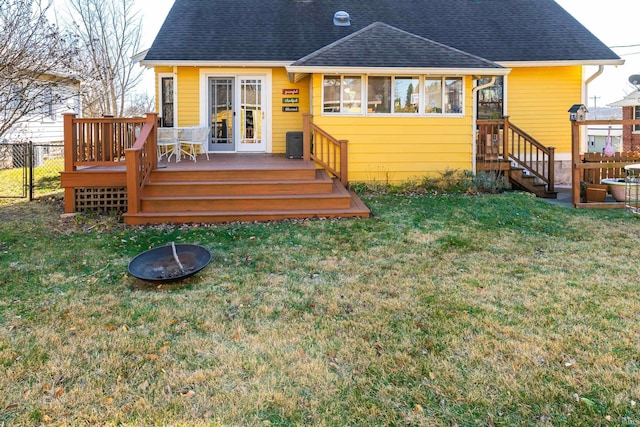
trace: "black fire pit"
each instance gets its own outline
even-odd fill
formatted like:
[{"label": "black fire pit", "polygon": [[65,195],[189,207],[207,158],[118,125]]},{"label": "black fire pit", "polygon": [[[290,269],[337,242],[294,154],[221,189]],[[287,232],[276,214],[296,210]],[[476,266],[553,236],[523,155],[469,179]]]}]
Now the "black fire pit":
[{"label": "black fire pit", "polygon": [[191,276],[203,269],[210,262],[211,256],[209,250],[201,246],[192,244],[178,244],[174,246],[170,245],[154,248],[146,251],[138,255],[130,261],[128,268],[130,274],[142,280],[161,283],[178,281]]}]

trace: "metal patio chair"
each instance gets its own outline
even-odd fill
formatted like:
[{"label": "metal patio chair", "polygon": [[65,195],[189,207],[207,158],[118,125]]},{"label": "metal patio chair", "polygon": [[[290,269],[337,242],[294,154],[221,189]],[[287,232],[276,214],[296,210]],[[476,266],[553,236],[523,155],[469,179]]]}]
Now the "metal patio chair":
[{"label": "metal patio chair", "polygon": [[167,157],[167,161],[168,163],[173,155],[177,164],[181,160],[180,149],[178,139],[178,128],[158,128],[157,148],[158,152],[158,162],[164,157]]},{"label": "metal patio chair", "polygon": [[189,157],[195,161],[198,154],[205,154],[208,161],[209,160],[208,151],[208,142],[210,129],[207,127],[194,127],[192,128],[185,128],[183,129],[179,138],[181,153]]}]

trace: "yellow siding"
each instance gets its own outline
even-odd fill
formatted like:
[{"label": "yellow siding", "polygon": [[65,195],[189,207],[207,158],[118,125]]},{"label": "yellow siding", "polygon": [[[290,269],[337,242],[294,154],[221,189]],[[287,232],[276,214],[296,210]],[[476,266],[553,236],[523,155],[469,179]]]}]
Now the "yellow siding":
[{"label": "yellow siding", "polygon": [[582,66],[566,67],[514,68],[508,76],[507,91],[507,113],[514,124],[546,146],[554,146],[557,153],[571,153],[571,128],[568,110],[573,104],[580,104],[582,97]]},{"label": "yellow siding", "polygon": [[[302,113],[312,111],[314,122],[336,138],[349,140],[349,181],[399,182],[426,175],[434,175],[447,169],[472,170],[473,115],[472,82],[469,77],[465,78],[465,112],[464,117],[334,116],[322,114],[322,75],[315,75],[291,84],[284,68],[273,68],[272,73],[271,99],[272,103],[271,115],[271,153],[282,153],[286,151],[286,132],[302,130]],[[570,153],[571,132],[567,111],[572,104],[580,103],[582,87],[582,67],[564,67],[514,68],[507,79],[507,109],[512,122],[547,146],[555,146],[557,153]],[[200,67],[178,67],[176,83],[178,126],[191,126],[200,124]],[[299,89],[299,95],[284,95],[282,89]],[[298,107],[299,112],[282,112],[284,105]],[[299,104],[283,104],[283,98],[298,98]],[[161,73],[174,71],[171,67],[156,67],[156,74]],[[234,70],[229,69],[229,75],[235,75]],[[243,68],[243,74],[251,70]]]},{"label": "yellow siding", "polygon": [[200,124],[200,83],[199,75],[200,69],[196,67],[178,67],[177,78],[177,100],[178,122],[178,127],[196,126]]},{"label": "yellow siding", "polygon": [[[273,153],[286,153],[286,133],[290,131],[302,131],[302,114],[310,112],[309,95],[309,77],[295,83],[290,83],[285,68],[273,69],[272,80],[272,150]],[[283,98],[299,98],[299,104],[285,104],[288,106],[298,106],[299,112],[282,112]],[[299,95],[283,95],[283,89],[299,89]]]},{"label": "yellow siding", "polygon": [[396,183],[428,175],[435,175],[448,169],[472,170],[472,95],[470,79],[466,79],[465,117],[438,118],[434,117],[355,117],[322,115],[321,95],[322,91],[322,76],[316,75],[313,80],[313,94],[314,123],[338,139],[345,139],[349,141],[349,181],[384,182]]}]

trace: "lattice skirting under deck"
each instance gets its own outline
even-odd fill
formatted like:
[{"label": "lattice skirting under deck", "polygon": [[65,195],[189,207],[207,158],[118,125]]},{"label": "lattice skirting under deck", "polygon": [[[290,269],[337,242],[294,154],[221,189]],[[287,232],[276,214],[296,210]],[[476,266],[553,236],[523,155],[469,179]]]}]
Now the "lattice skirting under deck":
[{"label": "lattice skirting under deck", "polygon": [[108,212],[112,211],[125,212],[127,209],[127,191],[126,187],[89,187],[85,188],[75,188],[75,212]]}]

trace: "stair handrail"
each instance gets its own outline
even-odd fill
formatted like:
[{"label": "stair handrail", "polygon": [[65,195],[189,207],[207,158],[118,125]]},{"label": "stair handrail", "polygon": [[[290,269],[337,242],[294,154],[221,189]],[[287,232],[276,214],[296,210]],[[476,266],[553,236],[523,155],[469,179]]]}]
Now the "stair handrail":
[{"label": "stair handrail", "polygon": [[140,211],[140,196],[152,170],[157,169],[157,113],[148,113],[132,147],[125,150],[126,168],[127,198],[127,212],[130,214],[138,214]]},{"label": "stair handrail", "polygon": [[[492,155],[494,160],[500,158],[513,162],[544,182],[549,192],[554,192],[555,170],[555,148],[545,146],[530,135],[509,121],[509,116],[505,116],[501,119],[493,120],[476,120],[479,128],[476,151],[480,158],[490,159]],[[494,147],[497,151],[489,153],[489,146]]]},{"label": "stair handrail", "polygon": [[334,137],[311,121],[311,115],[306,112],[303,116],[303,160],[313,160],[329,172],[338,178],[345,187],[348,186],[348,140],[339,140]]},{"label": "stair handrail", "polygon": [[508,138],[510,146],[509,151],[509,159],[524,168],[545,183],[549,192],[555,191],[555,147],[548,147],[542,144],[530,135],[509,121],[507,116],[504,123],[507,127]]}]

